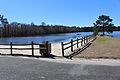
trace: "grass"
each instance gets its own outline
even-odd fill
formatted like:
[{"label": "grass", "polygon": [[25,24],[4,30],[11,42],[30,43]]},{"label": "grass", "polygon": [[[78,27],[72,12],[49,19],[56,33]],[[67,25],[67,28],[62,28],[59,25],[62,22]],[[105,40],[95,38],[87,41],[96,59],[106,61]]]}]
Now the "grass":
[{"label": "grass", "polygon": [[120,39],[116,38],[109,37],[107,36],[97,36],[97,38],[92,44],[92,45],[82,52],[76,56],[74,57],[79,57],[82,58],[80,57],[89,58],[119,58],[120,60]]},{"label": "grass", "polygon": [[112,45],[120,47],[120,42],[119,44],[120,39],[118,38],[114,38],[106,36],[98,36],[97,39],[92,43],[95,45],[101,45],[112,46]]},{"label": "grass", "polygon": [[105,37],[101,36],[103,37],[98,37],[96,41],[93,43],[96,44],[94,43],[98,44],[102,44],[108,42],[110,39],[107,37]]}]

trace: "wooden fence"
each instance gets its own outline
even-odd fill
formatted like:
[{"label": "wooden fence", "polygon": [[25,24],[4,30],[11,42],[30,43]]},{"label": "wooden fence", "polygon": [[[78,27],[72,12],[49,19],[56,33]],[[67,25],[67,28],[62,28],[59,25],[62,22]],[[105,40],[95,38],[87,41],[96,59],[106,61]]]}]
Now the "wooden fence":
[{"label": "wooden fence", "polygon": [[[9,43],[11,44],[0,44],[0,45],[9,46],[9,48],[0,48],[1,49],[6,50],[10,50],[10,54],[8,55],[15,55],[17,54],[13,54],[13,50],[31,50],[31,52],[30,56],[36,56],[34,54],[34,50],[39,50],[39,52],[41,55],[42,56],[49,56],[49,55],[51,52],[51,44],[48,43],[48,41],[44,43],[41,44],[35,43],[32,41],[31,40],[31,44],[15,44],[11,42]],[[16,48],[12,48],[15,46],[32,46],[28,48],[24,48],[26,47],[23,48],[19,48],[21,47]],[[37,48],[33,47],[36,45],[40,47]],[[25,54],[20,54],[23,55]]]},{"label": "wooden fence", "polygon": [[[85,36],[80,39],[77,38],[76,40],[71,39],[71,41],[66,43],[61,42],[63,43],[61,43],[62,47],[62,56],[65,57],[65,50],[69,49],[70,47],[72,53],[74,51],[73,47],[76,46],[77,46],[78,49],[80,47],[83,46],[89,42],[94,38],[92,37],[96,37],[93,35],[87,35],[89,36]],[[79,46],[79,45],[80,45],[81,46]]]}]

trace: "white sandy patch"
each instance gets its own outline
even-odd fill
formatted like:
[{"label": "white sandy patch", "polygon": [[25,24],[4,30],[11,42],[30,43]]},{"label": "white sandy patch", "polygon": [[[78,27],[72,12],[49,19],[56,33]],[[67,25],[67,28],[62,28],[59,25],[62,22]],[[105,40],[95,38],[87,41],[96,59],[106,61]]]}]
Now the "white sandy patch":
[{"label": "white sandy patch", "polygon": [[[61,43],[54,43],[52,44],[51,45],[51,54],[58,56],[62,56],[62,47]],[[69,55],[73,52],[71,52],[71,47],[65,50],[64,51],[65,55]],[[77,44],[73,46],[73,50],[76,50],[77,48]],[[65,45],[64,48],[69,47],[67,46],[71,46],[71,44],[67,44],[69,45]],[[81,43],[79,43],[79,49],[81,47]],[[74,44],[76,43],[75,41]]]},{"label": "white sandy patch", "polygon": [[51,54],[52,54],[56,56],[62,56],[62,48],[60,43],[55,43],[51,44]]}]

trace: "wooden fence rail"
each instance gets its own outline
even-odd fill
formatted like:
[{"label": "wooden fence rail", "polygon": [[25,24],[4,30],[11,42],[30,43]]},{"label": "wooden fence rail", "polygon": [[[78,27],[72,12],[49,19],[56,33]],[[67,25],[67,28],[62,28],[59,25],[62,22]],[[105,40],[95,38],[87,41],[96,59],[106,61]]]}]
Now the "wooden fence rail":
[{"label": "wooden fence rail", "polygon": [[[91,40],[94,35],[87,35],[89,36],[85,36],[80,39],[77,38],[77,39],[73,41],[73,39],[70,40],[72,41],[65,43],[62,42],[61,44],[62,48],[62,56],[65,57],[65,50],[67,50],[67,49],[71,48],[71,52],[75,51],[74,50],[73,48],[76,44],[78,49],[80,43],[82,47],[84,45],[87,43]],[[76,43],[75,44],[75,42],[76,42]]]},{"label": "wooden fence rail", "polygon": [[[0,44],[0,45],[9,46],[11,47],[7,48],[0,48],[1,49],[5,49],[3,50],[7,49],[10,50],[10,55],[14,55],[13,52],[13,50],[31,50],[31,56],[34,56],[34,50],[39,50],[39,51],[42,57],[43,56],[48,56],[51,52],[51,44],[47,43],[49,42],[47,40],[46,43],[42,43],[42,44],[35,43],[32,41],[31,40],[31,44],[15,44],[11,42],[9,43],[11,44]],[[17,47],[19,48],[13,48],[16,46],[29,46],[29,48],[23,48]],[[39,47],[40,48],[36,48],[33,46],[38,45]],[[31,46],[31,47],[30,48],[30,46]],[[24,54],[23,53],[23,55],[24,55]]]}]

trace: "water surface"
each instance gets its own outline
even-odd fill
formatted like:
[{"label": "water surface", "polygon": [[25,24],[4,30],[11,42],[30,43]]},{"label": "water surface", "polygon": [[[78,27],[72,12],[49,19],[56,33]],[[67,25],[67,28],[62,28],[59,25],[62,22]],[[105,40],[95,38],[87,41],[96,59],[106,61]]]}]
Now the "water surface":
[{"label": "water surface", "polygon": [[81,38],[83,36],[92,34],[92,32],[78,32],[76,33],[71,33],[59,34],[55,34],[43,36],[27,37],[22,37],[8,38],[0,38],[0,43],[11,43],[9,42],[18,43],[31,43],[31,41],[34,41],[36,43],[41,43],[47,41],[51,42],[49,43],[54,43],[65,42],[70,41],[72,39]]},{"label": "water surface", "polygon": [[[72,39],[80,38],[87,35],[93,34],[93,32],[77,32],[75,33],[71,33],[59,34],[55,34],[43,36],[28,37],[23,37],[9,38],[0,38],[0,43],[11,43],[9,42],[18,43],[31,43],[31,41],[34,41],[36,43],[41,43],[47,41],[51,42],[49,43],[54,43],[67,42],[71,40]],[[120,38],[120,31],[115,31],[111,34],[106,33],[106,34],[111,35],[116,38]]]}]

